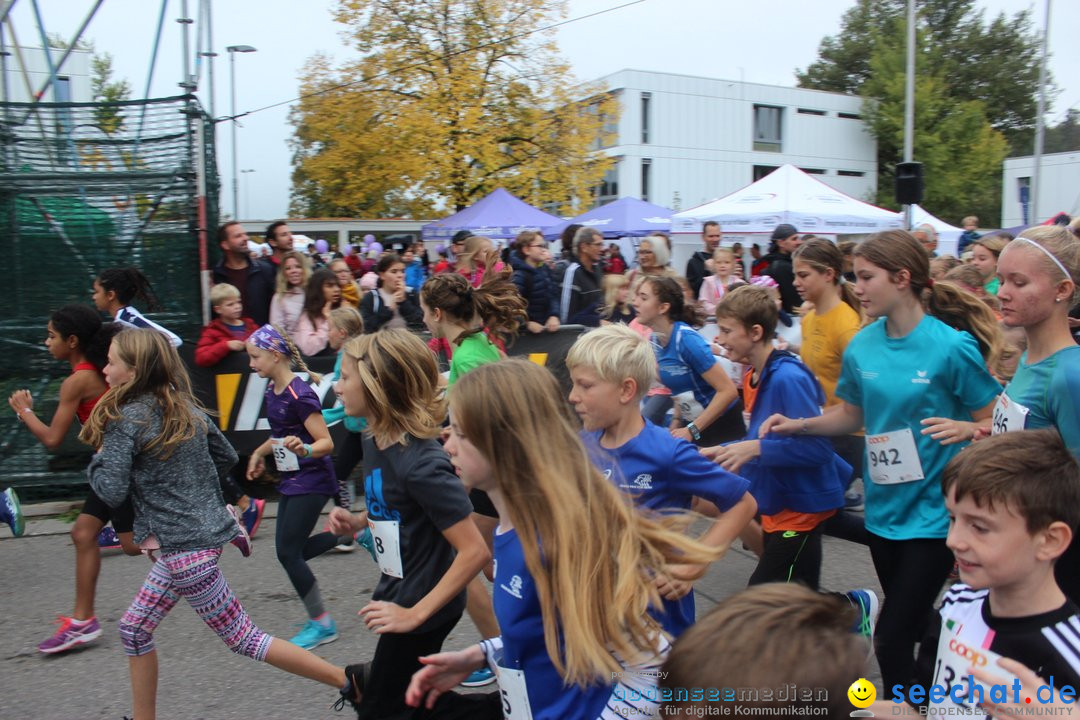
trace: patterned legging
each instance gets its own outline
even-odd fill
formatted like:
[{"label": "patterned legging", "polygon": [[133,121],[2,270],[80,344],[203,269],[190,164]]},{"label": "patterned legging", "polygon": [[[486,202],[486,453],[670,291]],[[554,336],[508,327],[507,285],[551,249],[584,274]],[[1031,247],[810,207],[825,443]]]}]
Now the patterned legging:
[{"label": "patterned legging", "polygon": [[257,629],[231,590],[218,565],[221,548],[162,554],[153,566],[143,585],[120,621],[119,628],[125,652],[130,656],[146,655],[154,650],[153,632],[181,597],[185,598],[204,622],[220,637],[233,652],[261,661],[265,659],[272,637]]}]

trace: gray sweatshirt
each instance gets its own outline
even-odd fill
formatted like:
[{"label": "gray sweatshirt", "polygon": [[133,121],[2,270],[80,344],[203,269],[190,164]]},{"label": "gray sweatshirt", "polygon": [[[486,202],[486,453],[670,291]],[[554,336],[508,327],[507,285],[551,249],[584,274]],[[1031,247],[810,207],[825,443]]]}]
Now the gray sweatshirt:
[{"label": "gray sweatshirt", "polygon": [[160,432],[162,417],[160,403],[151,395],[142,395],[121,408],[122,418],[107,424],[101,449],[93,458],[87,470],[90,486],[111,507],[119,506],[130,494],[135,511],[134,540],[139,544],[152,534],[157,538],[163,551],[188,551],[222,546],[238,533],[237,526],[226,509],[219,482],[238,460],[238,455],[213,422],[199,411],[195,411],[206,420],[207,431],[175,446],[168,458],[162,459],[159,451],[144,452],[144,448]]}]

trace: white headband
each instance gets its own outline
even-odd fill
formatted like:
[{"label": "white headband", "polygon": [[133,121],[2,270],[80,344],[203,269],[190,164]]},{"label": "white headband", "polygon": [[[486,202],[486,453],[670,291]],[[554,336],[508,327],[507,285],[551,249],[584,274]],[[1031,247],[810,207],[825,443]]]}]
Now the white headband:
[{"label": "white headband", "polygon": [[1035,247],[1049,258],[1061,271],[1064,275],[1066,279],[1072,280],[1072,275],[1058,259],[1047,249],[1039,243],[1027,237],[1021,236],[1010,242],[1014,243],[1023,241]]}]

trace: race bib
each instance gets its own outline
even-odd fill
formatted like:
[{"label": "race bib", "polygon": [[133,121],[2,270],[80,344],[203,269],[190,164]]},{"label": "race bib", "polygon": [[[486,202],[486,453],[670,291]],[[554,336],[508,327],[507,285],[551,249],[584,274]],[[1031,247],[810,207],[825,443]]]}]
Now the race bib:
[{"label": "race bib", "polygon": [[505,720],[532,720],[532,715],[529,703],[525,675],[524,671],[510,669],[497,665],[497,679],[499,687],[503,713]]},{"label": "race bib", "polygon": [[1006,432],[1024,430],[1026,423],[1026,418],[1029,412],[1028,408],[1010,399],[1004,391],[998,397],[993,409],[992,424],[992,434],[996,435]]},{"label": "race bib", "polygon": [[[953,621],[947,621],[947,627],[943,627],[939,639],[933,684],[945,688],[946,694],[942,701],[933,705],[934,708],[964,708],[963,714],[967,716],[988,717],[977,704],[967,702],[969,690],[967,676],[972,669],[988,668],[993,675],[1001,679],[996,682],[1010,685],[1016,677],[996,664],[1002,656],[990,650],[969,645],[954,632],[952,627]],[[948,693],[954,685],[962,685],[964,691],[955,691],[961,702],[956,702]],[[984,699],[988,696],[989,687],[982,686],[982,695]],[[973,680],[974,685],[981,685],[978,681]]]},{"label": "race bib", "polygon": [[694,421],[703,413],[704,407],[697,401],[692,390],[683,393],[673,396],[673,402],[679,409],[681,418],[686,424]]},{"label": "race bib", "polygon": [[396,521],[368,519],[379,567],[382,573],[400,579],[404,577],[400,549],[399,523]]},{"label": "race bib", "polygon": [[877,484],[899,484],[923,479],[924,475],[911,429],[905,429],[874,435],[866,436],[868,463],[871,480]]},{"label": "race bib", "polygon": [[284,439],[280,438],[271,438],[272,451],[276,468],[280,472],[290,472],[299,470],[299,463],[298,456],[284,446]]}]

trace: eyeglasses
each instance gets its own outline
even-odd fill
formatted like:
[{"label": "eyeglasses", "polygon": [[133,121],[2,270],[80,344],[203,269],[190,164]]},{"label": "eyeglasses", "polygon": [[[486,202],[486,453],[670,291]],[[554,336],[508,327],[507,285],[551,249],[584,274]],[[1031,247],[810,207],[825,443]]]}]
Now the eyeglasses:
[{"label": "eyeglasses", "polygon": [[530,245],[529,246],[529,247],[534,248],[547,248],[549,244],[545,243],[535,243]]},{"label": "eyeglasses", "polygon": [[593,246],[602,246],[606,245],[604,240],[599,240],[597,241],[591,242],[586,244]]}]

